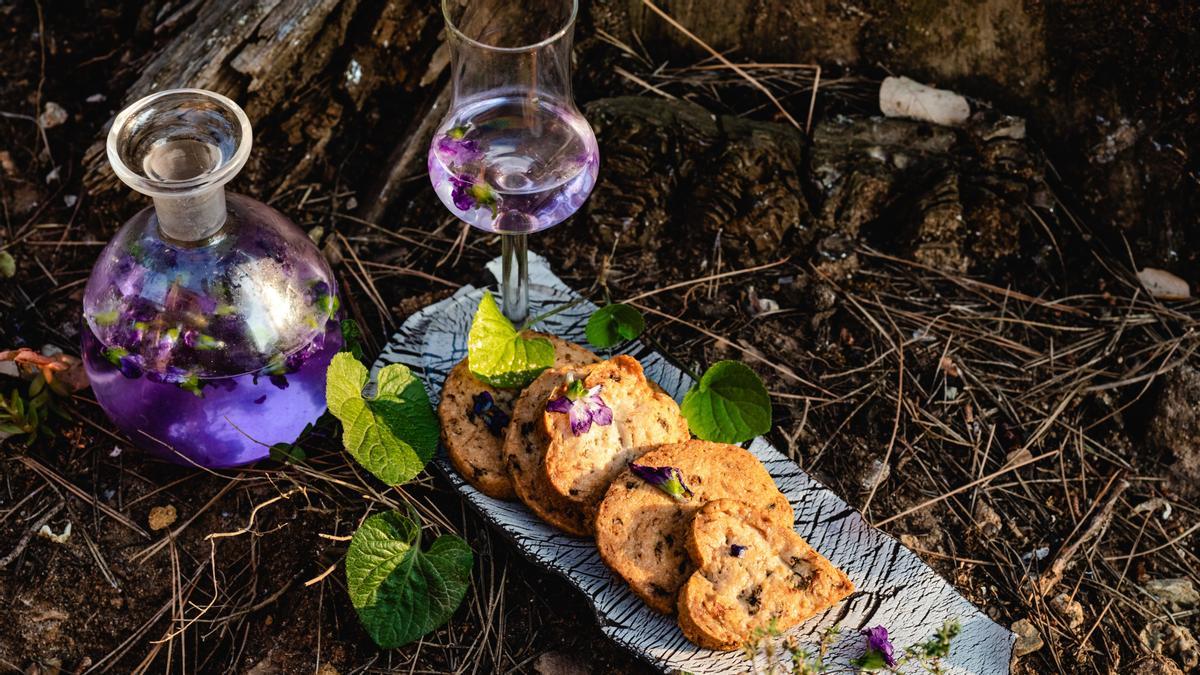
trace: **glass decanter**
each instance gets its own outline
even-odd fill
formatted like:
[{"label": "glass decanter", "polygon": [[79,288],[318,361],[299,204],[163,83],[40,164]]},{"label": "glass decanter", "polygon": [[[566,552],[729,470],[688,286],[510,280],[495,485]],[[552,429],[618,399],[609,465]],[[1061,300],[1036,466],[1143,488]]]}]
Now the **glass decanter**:
[{"label": "glass decanter", "polygon": [[506,3],[442,0],[442,5],[452,57],[452,104],[432,140],[428,158],[429,175],[438,197],[456,217],[483,231],[501,234],[503,250],[502,295],[504,313],[517,324],[525,320],[528,313],[527,236],[560,223],[579,209],[594,187],[600,158],[594,133],[573,102],[570,67],[572,41],[578,0],[532,0]]},{"label": "glass decanter", "polygon": [[272,444],[291,442],[325,411],[325,369],[342,344],[335,279],[325,259],[303,231],[275,209],[248,197],[225,192],[224,185],[240,171],[251,153],[251,124],[242,109],[226,97],[208,91],[181,89],[160,92],[137,101],[117,115],[107,139],[107,155],[117,176],[131,188],[152,198],[154,204],[130,218],[102,251],[87,284],[83,303],[82,352],[95,397],[113,422],[139,447],[176,462],[214,468],[245,464],[266,457]]}]

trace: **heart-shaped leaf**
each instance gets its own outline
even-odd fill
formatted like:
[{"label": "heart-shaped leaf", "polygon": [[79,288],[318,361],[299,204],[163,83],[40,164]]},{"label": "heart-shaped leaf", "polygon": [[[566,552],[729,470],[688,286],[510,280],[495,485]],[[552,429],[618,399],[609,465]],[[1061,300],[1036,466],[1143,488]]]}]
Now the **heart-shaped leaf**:
[{"label": "heart-shaped leaf", "polygon": [[589,343],[600,348],[608,348],[629,340],[633,340],[645,330],[645,319],[638,310],[628,305],[617,303],[603,306],[591,315],[586,327],[586,335]]},{"label": "heart-shaped leaf", "polygon": [[451,535],[440,536],[424,552],[420,548],[420,524],[413,518],[392,510],[369,517],[353,535],[346,557],[346,573],[349,595],[363,625],[377,644],[383,648],[397,648],[429,634],[447,621],[465,597],[473,563],[473,552],[461,538]]},{"label": "heart-shaped leaf", "polygon": [[681,407],[682,414],[687,419],[690,430],[700,439],[725,443],[740,443],[770,431],[772,421],[772,412],[769,394],[760,378],[746,365],[737,361],[721,361],[712,365],[686,394]]},{"label": "heart-shaped leaf", "polygon": [[490,293],[485,292],[476,312],[468,336],[468,361],[471,372],[483,382],[498,388],[520,388],[526,386],[544,370],[554,364],[555,352],[552,343],[544,338],[523,338],[508,319],[503,314]]},{"label": "heart-shaped leaf", "polygon": [[440,429],[423,385],[406,366],[399,364],[388,365],[379,372],[375,397],[368,399],[363,397],[363,389],[370,379],[366,367],[346,351],[334,356],[327,373],[326,393],[329,410],[343,423],[343,443],[347,451],[365,468],[388,485],[402,484],[420,473],[436,451]]}]

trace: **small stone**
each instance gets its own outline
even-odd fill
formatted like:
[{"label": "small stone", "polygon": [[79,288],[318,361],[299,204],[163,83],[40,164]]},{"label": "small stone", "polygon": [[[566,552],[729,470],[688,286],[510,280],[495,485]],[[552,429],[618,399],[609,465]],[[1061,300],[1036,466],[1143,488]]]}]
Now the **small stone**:
[{"label": "small stone", "polygon": [[1200,603],[1200,595],[1195,588],[1190,578],[1171,578],[1167,579],[1156,579],[1145,582],[1144,589],[1165,605],[1173,613],[1194,607]]},{"label": "small stone", "polygon": [[151,508],[148,520],[149,526],[152,531],[158,531],[166,528],[172,525],[177,519],[177,513],[174,505],[168,505],[164,506],[158,506]]},{"label": "small stone", "polygon": [[63,107],[55,102],[49,101],[44,106],[43,110],[39,117],[39,125],[44,129],[50,129],[59,126],[68,120],[68,113]]},{"label": "small stone", "polygon": [[1037,629],[1031,621],[1027,619],[1022,619],[1012,624],[1012,630],[1018,636],[1013,647],[1013,657],[1019,658],[1034,652],[1040,649],[1044,646],[1044,642]]},{"label": "small stone", "polygon": [[875,491],[886,481],[890,474],[890,466],[879,459],[874,459],[869,470],[864,475],[861,481],[861,485],[862,491],[867,493]]},{"label": "small stone", "polygon": [[1169,272],[1154,268],[1144,268],[1137,273],[1138,280],[1153,297],[1164,300],[1185,300],[1191,297],[1190,288],[1188,282]]},{"label": "small stone", "polygon": [[326,662],[321,664],[317,671],[317,675],[340,675],[339,671],[332,665]]},{"label": "small stone", "polygon": [[1040,561],[1046,558],[1049,554],[1049,547],[1039,547],[1021,555],[1021,560],[1026,563]]},{"label": "small stone", "polygon": [[589,669],[582,664],[580,660],[569,655],[559,652],[546,652],[539,656],[533,665],[533,671],[539,675],[588,675]]},{"label": "small stone", "polygon": [[999,533],[1002,524],[1000,517],[992,507],[988,504],[987,500],[981,498],[976,501],[973,513],[975,524],[981,534],[986,538],[991,538],[995,536]]},{"label": "small stone", "polygon": [[42,525],[37,534],[42,537],[58,544],[66,544],[70,537],[72,532],[72,524],[69,520],[61,533],[56,533],[47,525]]},{"label": "small stone", "polygon": [[1185,671],[1190,671],[1200,665],[1200,646],[1191,632],[1185,627],[1163,622],[1154,622],[1147,625],[1139,634],[1139,638],[1145,648],[1150,651],[1171,658]]},{"label": "small stone", "polygon": [[1170,659],[1158,654],[1151,654],[1132,663],[1127,675],[1183,675],[1183,671]]},{"label": "small stone", "polygon": [[17,177],[17,169],[10,152],[5,150],[0,152],[0,170],[2,170],[7,177]]},{"label": "small stone", "polygon": [[1082,605],[1078,602],[1072,599],[1066,593],[1061,593],[1051,599],[1049,604],[1052,610],[1060,617],[1064,620],[1071,629],[1077,629],[1083,624],[1085,616]]},{"label": "small stone", "polygon": [[1007,453],[1006,458],[1006,466],[1013,466],[1020,464],[1028,463],[1033,457],[1032,453],[1028,448],[1020,447]]},{"label": "small stone", "polygon": [[1170,371],[1161,378],[1161,389],[1147,428],[1146,440],[1153,449],[1173,457],[1173,462],[1166,473],[1167,482],[1171,489],[1184,496],[1200,497],[1200,406],[1196,405],[1200,398],[1200,369],[1187,365],[1183,365]]},{"label": "small stone", "polygon": [[965,122],[970,116],[970,107],[965,97],[951,91],[933,88],[905,77],[897,77],[889,76],[884,79],[879,92],[879,104],[881,112],[888,117],[901,117],[948,126],[957,126]]}]

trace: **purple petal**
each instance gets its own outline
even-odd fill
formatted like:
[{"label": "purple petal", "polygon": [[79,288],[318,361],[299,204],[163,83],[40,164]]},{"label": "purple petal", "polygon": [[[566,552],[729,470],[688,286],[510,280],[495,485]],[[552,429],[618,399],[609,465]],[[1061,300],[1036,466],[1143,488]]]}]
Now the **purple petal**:
[{"label": "purple petal", "polygon": [[586,406],[576,402],[571,405],[569,416],[572,432],[574,436],[579,436],[589,431],[593,421],[593,416]]},{"label": "purple petal", "polygon": [[459,137],[455,137],[453,129],[451,132],[437,139],[435,143],[435,151],[444,163],[453,164],[467,163],[478,159],[481,153],[477,140],[462,137],[466,130],[459,130]]},{"label": "purple petal", "polygon": [[635,475],[661,490],[678,501],[684,501],[694,494],[684,482],[681,471],[674,467],[652,467],[641,465],[631,462],[629,466]]},{"label": "purple petal", "polygon": [[494,400],[490,392],[484,391],[473,397],[473,413],[476,415],[483,415],[494,407]]},{"label": "purple petal", "polygon": [[632,462],[628,465],[633,473],[638,477],[654,486],[662,486],[671,476],[671,467],[654,467],[642,465]]},{"label": "purple petal", "polygon": [[867,647],[868,651],[877,651],[883,656],[887,666],[892,667],[896,665],[896,661],[894,655],[894,647],[891,642],[886,627],[879,625],[865,631],[867,638]]},{"label": "purple petal", "polygon": [[549,402],[547,405],[546,410],[550,412],[563,413],[569,413],[572,407],[572,403],[565,395]]},{"label": "purple petal", "polygon": [[462,210],[468,210],[474,208],[476,204],[476,201],[470,190],[474,184],[474,180],[467,174],[458,174],[450,176],[450,180],[453,186],[451,193],[451,197],[453,202],[456,207]]},{"label": "purple petal", "polygon": [[502,437],[504,431],[511,421],[509,415],[497,408],[490,410],[490,415],[486,418],[485,423],[489,431],[493,436]]},{"label": "purple petal", "polygon": [[600,426],[606,426],[612,423],[613,415],[612,410],[604,402],[599,395],[595,395],[583,400],[590,414],[591,421]]},{"label": "purple petal", "polygon": [[136,378],[140,376],[142,372],[133,356],[122,356],[118,362],[118,368],[122,375],[128,378]]}]

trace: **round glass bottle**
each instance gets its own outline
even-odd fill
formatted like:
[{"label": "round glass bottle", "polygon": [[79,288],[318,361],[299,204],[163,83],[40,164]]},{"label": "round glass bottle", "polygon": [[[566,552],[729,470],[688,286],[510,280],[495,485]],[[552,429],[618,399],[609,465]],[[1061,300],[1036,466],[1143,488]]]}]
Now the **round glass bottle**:
[{"label": "round glass bottle", "polygon": [[209,91],[181,89],[161,92],[137,101],[117,115],[107,139],[107,155],[117,176],[133,189],[152,198],[154,203],[126,222],[102,252],[90,275],[83,300],[82,353],[96,398],[113,422],[139,447],[176,462],[214,468],[242,465],[268,456],[271,445],[292,441],[325,411],[325,376],[329,362],[342,345],[335,280],[327,262],[302,230],[275,209],[248,197],[225,192],[224,186],[245,164],[253,142],[248,117],[232,100]]}]

